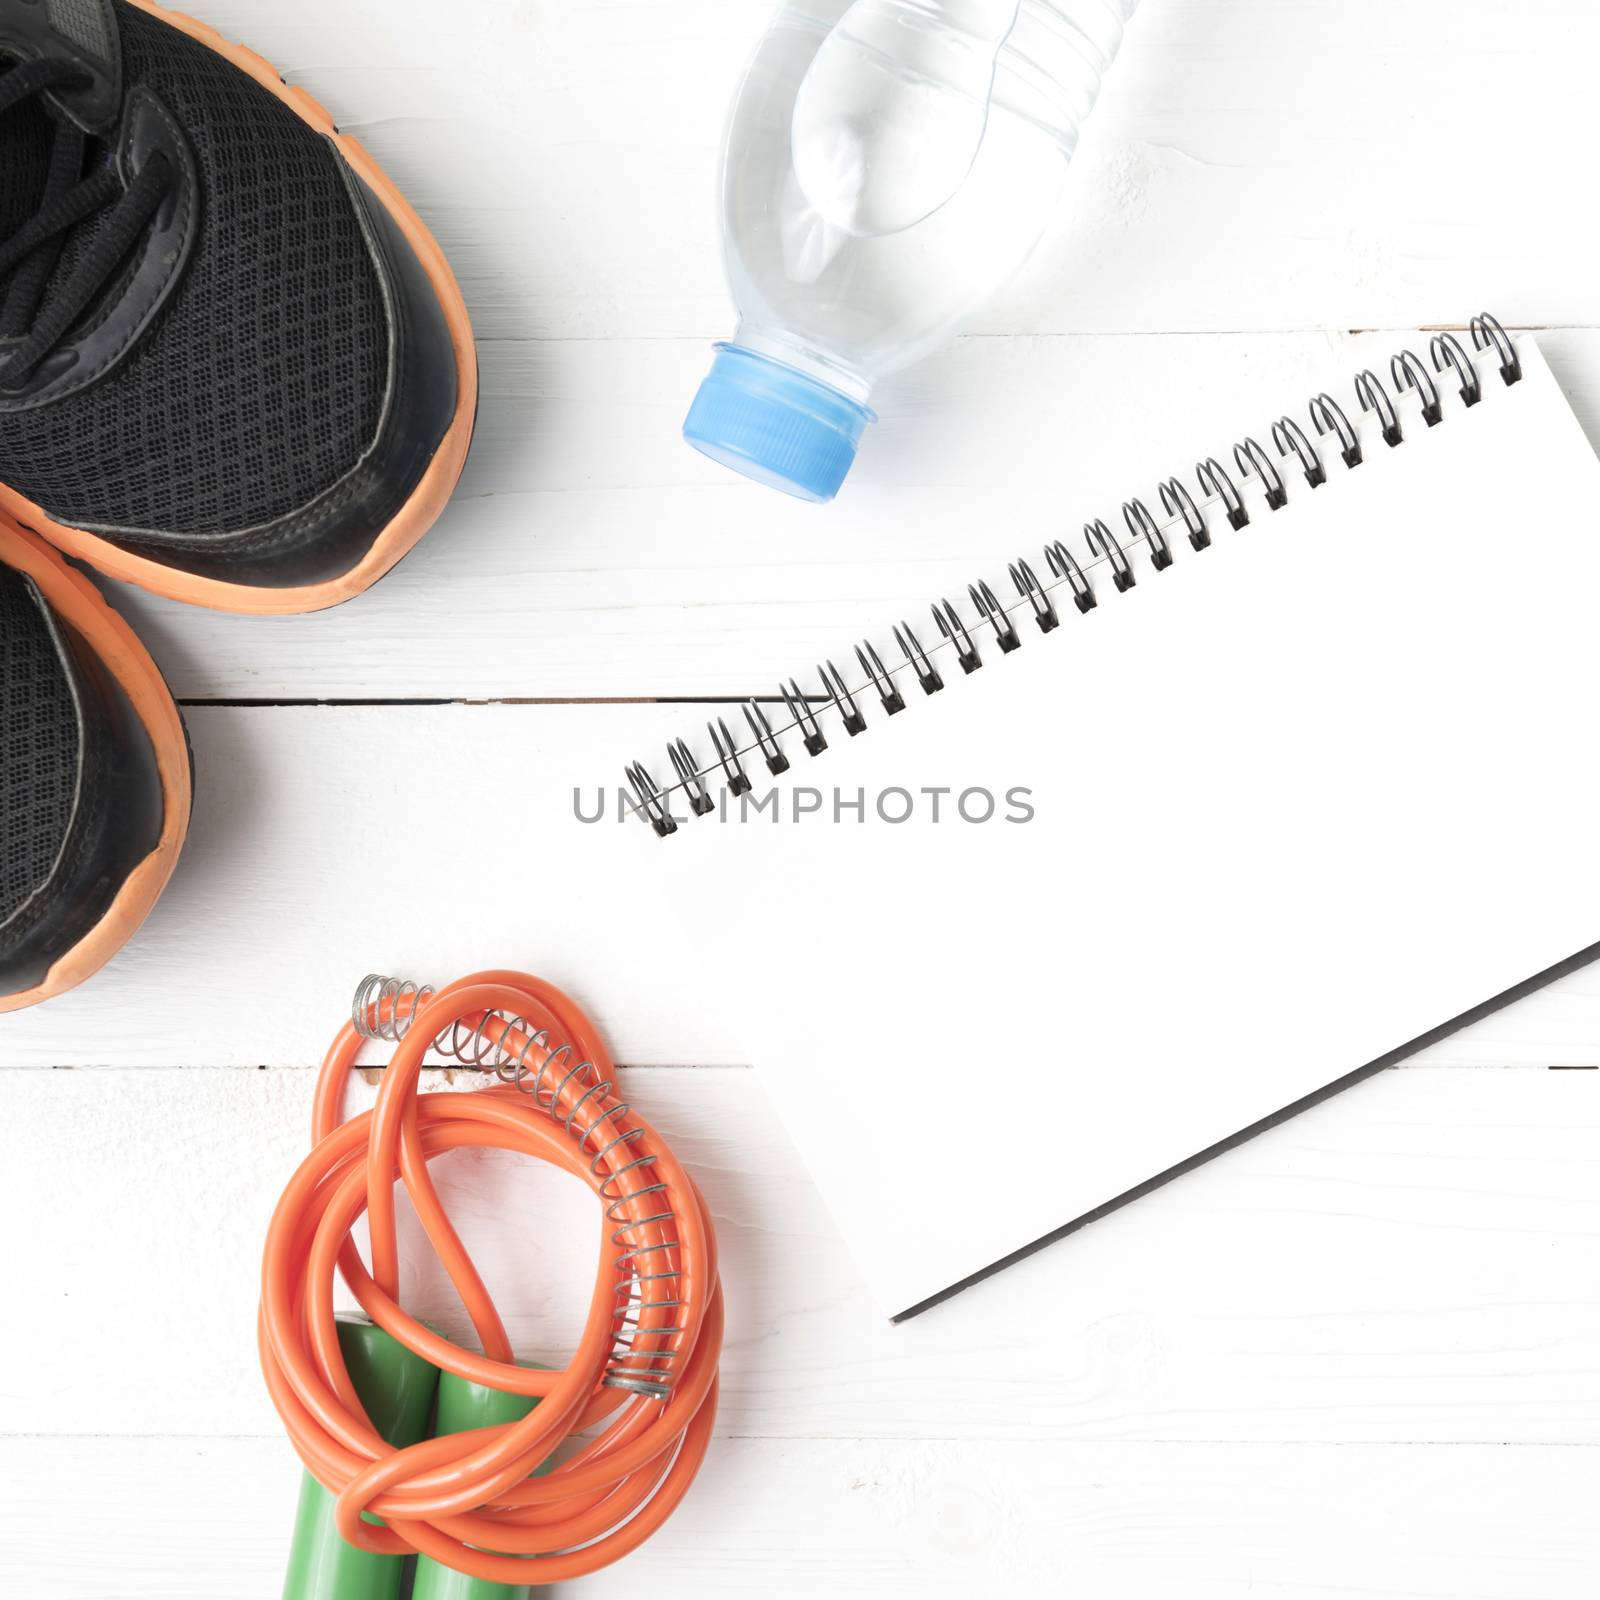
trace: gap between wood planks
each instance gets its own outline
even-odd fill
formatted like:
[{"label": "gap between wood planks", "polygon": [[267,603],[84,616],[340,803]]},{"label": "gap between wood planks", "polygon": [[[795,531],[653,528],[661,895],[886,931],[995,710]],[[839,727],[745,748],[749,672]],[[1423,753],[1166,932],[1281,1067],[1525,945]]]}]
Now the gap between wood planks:
[{"label": "gap between wood planks", "polygon": [[[0,1073],[108,1073],[121,1077],[129,1073],[156,1072],[205,1073],[256,1073],[273,1072],[307,1074],[321,1070],[319,1062],[234,1064],[176,1063],[162,1064],[136,1063],[129,1065],[93,1062],[89,1063],[42,1063],[0,1064]],[[699,1074],[724,1072],[743,1073],[754,1070],[751,1064],[675,1062],[613,1062],[613,1069],[619,1072],[693,1072]],[[461,1074],[481,1078],[494,1076],[493,1067],[467,1067],[458,1062],[425,1062],[422,1072],[442,1076],[448,1081]],[[371,1082],[387,1068],[387,1062],[359,1063],[354,1070]]]},{"label": "gap between wood planks", "polygon": [[[775,705],[783,703],[780,694],[745,694],[564,697],[496,696],[475,697],[227,698],[177,698],[179,707],[198,709],[229,708],[255,709],[260,708],[397,708],[459,706],[556,706],[579,705],[614,706],[637,705],[711,705],[740,706],[752,700]],[[828,704],[829,695],[818,693],[803,696],[809,703]]]},{"label": "gap between wood planks", "polygon": [[[320,1070],[318,1063],[255,1063],[219,1065],[191,1063],[117,1065],[103,1062],[63,1063],[0,1063],[0,1073],[113,1073],[119,1076],[138,1072],[313,1073]],[[1388,1071],[1459,1073],[1465,1071],[1600,1072],[1600,1063],[1442,1063],[1408,1060],[1395,1063]],[[643,1072],[744,1073],[756,1070],[751,1063],[637,1062],[616,1062],[612,1065],[617,1072]],[[449,1082],[461,1075],[484,1077],[493,1075],[492,1067],[467,1068],[460,1063],[426,1062],[421,1071]],[[363,1063],[355,1069],[370,1085],[387,1068],[384,1062]]]}]

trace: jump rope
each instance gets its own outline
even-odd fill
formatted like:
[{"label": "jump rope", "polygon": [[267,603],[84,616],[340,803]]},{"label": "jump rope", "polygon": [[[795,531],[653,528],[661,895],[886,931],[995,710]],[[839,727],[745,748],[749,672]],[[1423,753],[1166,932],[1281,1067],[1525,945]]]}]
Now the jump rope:
[{"label": "jump rope", "polygon": [[[270,1222],[264,1253],[259,1331],[262,1366],[275,1407],[307,1472],[285,1600],[393,1600],[409,1576],[414,1600],[483,1600],[593,1573],[636,1548],[670,1516],[697,1473],[714,1425],[724,1317],[712,1222],[699,1191],[658,1134],[616,1094],[612,1061],[590,1018],[556,987],[524,973],[492,970],[439,989],[369,976],[324,1060],[315,1094],[311,1150],[288,1184]],[[439,1199],[427,1165],[448,1150],[501,1148],[546,1161],[586,1182],[602,1204],[600,1256],[591,1303],[575,1353],[563,1369],[519,1366],[491,1297]],[[398,1180],[470,1318],[483,1354],[455,1345],[401,1308],[395,1185]],[[341,1121],[348,1077],[367,1039],[396,1043],[373,1109]],[[492,1070],[502,1081],[485,1091],[418,1093],[429,1049],[456,1065]],[[366,1315],[360,1322],[335,1316],[336,1273]],[[371,1263],[365,1265],[350,1230],[366,1214]]]}]

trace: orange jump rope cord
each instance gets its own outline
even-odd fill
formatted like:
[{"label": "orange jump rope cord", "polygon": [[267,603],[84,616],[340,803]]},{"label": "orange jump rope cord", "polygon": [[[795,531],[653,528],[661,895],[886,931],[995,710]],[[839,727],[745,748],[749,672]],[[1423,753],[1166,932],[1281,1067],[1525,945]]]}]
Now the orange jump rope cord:
[{"label": "orange jump rope cord", "polygon": [[[286,1187],[268,1228],[258,1338],[267,1385],[296,1451],[314,1477],[337,1496],[338,1531],[348,1543],[385,1554],[420,1553],[475,1577],[505,1584],[558,1583],[594,1572],[640,1545],[675,1508],[699,1469],[715,1418],[723,1316],[713,1225],[698,1190],[657,1134],[612,1094],[613,1065],[592,1023],[562,991],[527,974],[498,970],[471,976],[417,1005],[410,997],[389,996],[368,1015],[372,1025],[409,1023],[370,1111],[340,1123],[344,1093],[363,1036],[346,1023],[325,1058],[315,1096],[312,1149]],[[600,1266],[578,1349],[563,1370],[518,1367],[493,1302],[437,1197],[427,1163],[451,1149],[504,1148],[542,1159],[583,1179],[603,1201]],[[335,1272],[377,1325],[439,1369],[500,1391],[541,1397],[525,1420],[394,1449],[372,1429],[342,1362],[334,1315]],[[403,1183],[429,1241],[468,1311],[485,1354],[456,1347],[400,1308],[394,1186]],[[515,1081],[477,1092],[417,1093],[428,1044],[451,1029],[470,1030],[516,1068]],[[653,1351],[671,1379],[664,1401],[606,1382],[638,1375]],[[603,1430],[547,1475],[530,1476],[566,1438],[604,1424]],[[364,1211],[368,1219],[372,1268],[365,1266],[349,1232]]]}]

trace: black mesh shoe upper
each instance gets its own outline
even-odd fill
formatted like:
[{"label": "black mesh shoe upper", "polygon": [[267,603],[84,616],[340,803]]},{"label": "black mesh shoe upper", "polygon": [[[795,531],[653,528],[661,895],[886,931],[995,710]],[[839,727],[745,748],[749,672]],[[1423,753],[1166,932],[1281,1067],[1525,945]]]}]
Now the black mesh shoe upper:
[{"label": "black mesh shoe upper", "polygon": [[0,563],[0,998],[31,989],[104,919],[134,868],[156,848],[161,835],[165,801],[150,737],[109,669],[90,646],[56,616],[31,580]]},{"label": "black mesh shoe upper", "polygon": [[[382,207],[355,178],[331,143],[223,56],[168,24],[118,1],[106,11],[119,33],[121,104],[115,124],[85,137],[60,108],[68,89],[46,89],[0,115],[0,477],[60,523],[101,533],[135,551],[193,571],[271,585],[302,582],[343,569],[378,527],[344,527],[344,549],[318,549],[341,537],[340,521],[383,525],[415,484],[453,415],[455,369],[436,296]],[[55,353],[67,391],[37,397],[5,360],[61,303],[72,309],[75,278],[104,284],[61,343],[101,353],[78,361],[79,386],[68,357]],[[5,241],[40,225],[40,209],[78,207],[100,199],[97,209],[7,266]],[[7,16],[28,0],[0,0],[0,104],[8,75],[47,68],[6,50]],[[151,246],[182,259],[151,316],[136,283],[162,271]],[[109,346],[116,354],[101,374],[107,316],[129,325]],[[132,159],[121,148],[132,137],[159,152]],[[48,360],[27,379],[34,388],[53,371]],[[81,197],[86,176],[104,190]]]},{"label": "black mesh shoe upper", "polygon": [[0,565],[0,820],[0,927],[4,927],[47,880],[60,853],[72,813],[80,763],[82,731],[71,688],[41,603],[20,575]]}]

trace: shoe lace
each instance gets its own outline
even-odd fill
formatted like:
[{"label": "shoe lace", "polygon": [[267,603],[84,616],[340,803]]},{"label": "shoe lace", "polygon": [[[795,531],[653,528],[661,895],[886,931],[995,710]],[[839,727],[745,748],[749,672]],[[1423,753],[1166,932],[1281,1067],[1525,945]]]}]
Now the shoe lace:
[{"label": "shoe lace", "polygon": [[[0,389],[18,389],[26,383],[103,290],[165,198],[173,176],[166,158],[158,153],[126,185],[109,158],[84,175],[90,149],[90,137],[67,118],[51,114],[56,128],[42,201],[37,212],[0,243],[0,282],[12,278],[0,308]],[[0,76],[0,117],[36,96],[86,85],[83,70],[66,61],[41,59],[18,64]],[[90,245],[49,293],[68,235],[83,222],[104,215]]]}]

